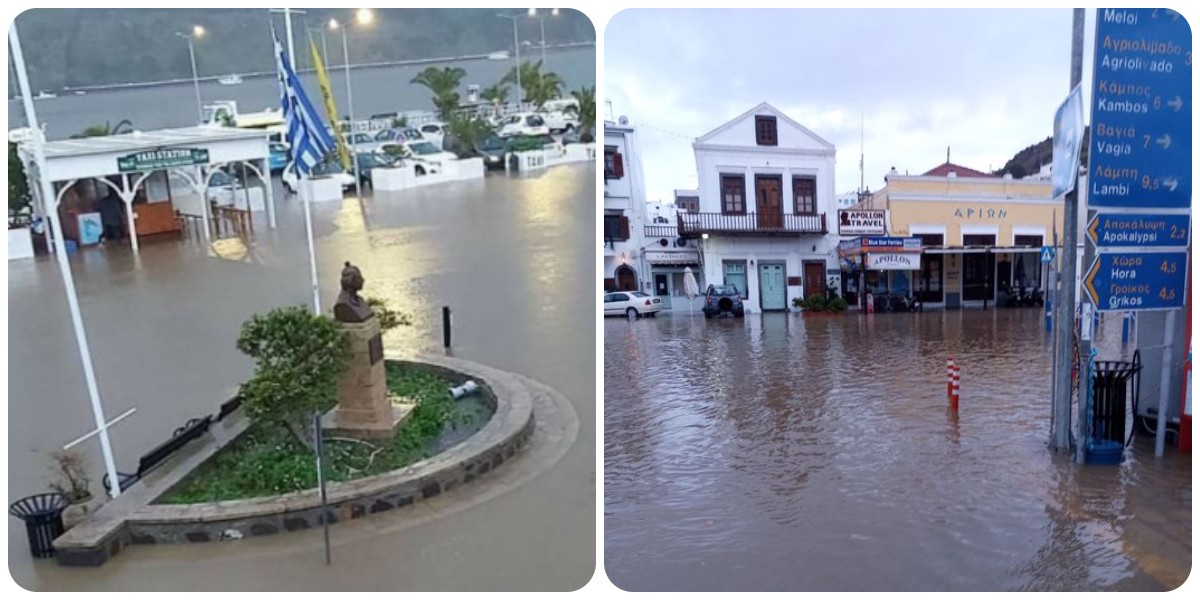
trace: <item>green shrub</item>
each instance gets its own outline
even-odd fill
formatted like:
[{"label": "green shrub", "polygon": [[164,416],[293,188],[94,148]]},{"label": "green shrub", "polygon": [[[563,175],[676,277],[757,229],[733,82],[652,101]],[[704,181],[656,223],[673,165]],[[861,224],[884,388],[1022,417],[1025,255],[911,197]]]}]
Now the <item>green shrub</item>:
[{"label": "green shrub", "polygon": [[804,310],[815,312],[820,312],[826,310],[826,300],[825,296],[818,294],[812,294],[804,301],[802,306]]},{"label": "green shrub", "polygon": [[845,300],[840,297],[836,296],[830,300],[827,305],[827,309],[833,312],[842,312],[846,310],[848,306]]},{"label": "green shrub", "polygon": [[337,401],[337,380],[348,364],[350,354],[348,338],[335,321],[327,316],[313,314],[304,307],[276,308],[265,315],[256,315],[243,325],[237,344],[239,350],[255,359],[255,375],[241,386],[247,416],[256,422],[273,424],[284,427],[306,446],[312,446],[312,433],[309,424],[313,413],[330,409]]}]

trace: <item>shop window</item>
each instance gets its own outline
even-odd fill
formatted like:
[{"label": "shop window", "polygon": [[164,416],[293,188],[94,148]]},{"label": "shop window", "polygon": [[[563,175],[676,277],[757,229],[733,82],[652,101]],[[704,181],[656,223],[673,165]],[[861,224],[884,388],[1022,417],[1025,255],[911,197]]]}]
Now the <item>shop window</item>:
[{"label": "shop window", "polygon": [[921,240],[921,244],[923,248],[928,247],[940,247],[944,245],[944,234],[918,234],[914,237],[919,237]]},{"label": "shop window", "polygon": [[1043,245],[1043,236],[1039,235],[1014,235],[1014,246],[1018,246],[1039,247]]},{"label": "shop window", "polygon": [[995,246],[995,234],[963,234],[963,246]]}]

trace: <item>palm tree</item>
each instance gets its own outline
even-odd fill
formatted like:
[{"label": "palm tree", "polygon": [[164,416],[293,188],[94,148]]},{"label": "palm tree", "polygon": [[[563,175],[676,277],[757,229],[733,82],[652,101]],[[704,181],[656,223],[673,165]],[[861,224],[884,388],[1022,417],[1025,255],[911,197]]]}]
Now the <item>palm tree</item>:
[{"label": "palm tree", "polygon": [[563,83],[560,77],[554,73],[544,73],[532,81],[526,86],[527,92],[527,100],[535,105],[535,109],[541,109],[545,102],[551,99],[559,97],[561,91],[563,87]]},{"label": "palm tree", "polygon": [[91,137],[101,137],[125,133],[129,133],[133,131],[132,124],[128,119],[123,119],[117,123],[115,127],[106,121],[104,124],[91,125],[78,134],[71,136],[76,139]]},{"label": "palm tree", "polygon": [[[520,68],[520,96],[517,100],[521,102],[525,101],[532,95],[531,92],[538,84],[542,77],[541,68],[542,64],[540,60],[535,63],[526,61],[521,63]],[[517,79],[517,68],[513,67],[501,80],[501,84],[510,83],[516,83]]]},{"label": "palm tree", "polygon": [[434,95],[432,100],[442,120],[448,119],[453,111],[459,107],[460,99],[457,89],[461,80],[466,76],[465,69],[444,67],[440,69],[436,67],[428,67],[412,79],[411,83],[423,85],[429,89]]},{"label": "palm tree", "polygon": [[486,88],[482,91],[481,96],[484,100],[494,103],[498,102],[502,104],[507,102],[509,86],[502,82]]},{"label": "palm tree", "polygon": [[579,105],[569,107],[568,111],[575,114],[580,122],[580,133],[581,141],[588,142],[594,140],[593,130],[596,120],[596,110],[595,87],[589,87],[585,86],[571,93]]}]

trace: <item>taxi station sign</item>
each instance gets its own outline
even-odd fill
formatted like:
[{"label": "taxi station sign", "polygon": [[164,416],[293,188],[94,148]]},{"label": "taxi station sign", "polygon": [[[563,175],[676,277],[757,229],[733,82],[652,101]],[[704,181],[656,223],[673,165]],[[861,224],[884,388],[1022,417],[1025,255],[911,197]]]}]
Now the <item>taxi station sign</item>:
[{"label": "taxi station sign", "polygon": [[119,157],[117,161],[119,172],[123,173],[151,171],[184,166],[203,165],[209,163],[209,153],[208,149],[186,148],[161,148],[153,150],[140,152]]}]

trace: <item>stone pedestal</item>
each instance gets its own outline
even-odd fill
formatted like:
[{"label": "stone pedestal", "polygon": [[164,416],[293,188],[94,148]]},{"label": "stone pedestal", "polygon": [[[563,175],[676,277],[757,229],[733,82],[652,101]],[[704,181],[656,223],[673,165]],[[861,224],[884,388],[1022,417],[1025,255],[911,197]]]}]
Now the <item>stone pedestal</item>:
[{"label": "stone pedestal", "polygon": [[410,406],[393,405],[388,397],[381,336],[377,317],[372,316],[362,323],[338,323],[350,336],[351,357],[349,364],[338,383],[338,406],[323,416],[322,424],[329,434],[368,439],[390,438],[411,410]]}]

